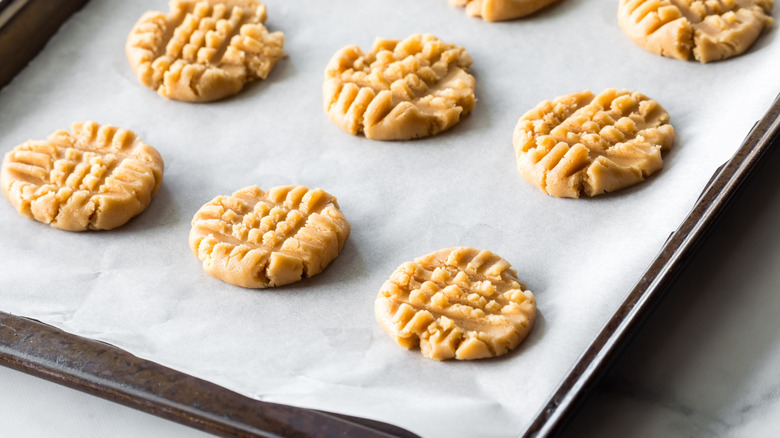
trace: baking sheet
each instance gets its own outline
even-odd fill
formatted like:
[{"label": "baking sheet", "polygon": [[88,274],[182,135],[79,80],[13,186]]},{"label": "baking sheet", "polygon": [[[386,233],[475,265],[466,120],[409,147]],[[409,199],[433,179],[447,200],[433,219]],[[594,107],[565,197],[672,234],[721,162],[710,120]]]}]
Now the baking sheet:
[{"label": "baking sheet", "polygon": [[[522,430],[628,292],[691,207],[715,168],[728,159],[780,90],[780,45],[772,28],[746,56],[706,66],[661,58],[639,49],[617,28],[615,2],[566,0],[531,17],[506,23],[482,23],[443,1],[422,2],[410,0],[346,2],[267,1],[270,29],[285,31],[287,53],[268,79],[223,102],[196,105],[166,100],[138,84],[124,57],[124,38],[143,10],[168,8],[163,1],[120,2],[92,1],[66,24],[34,62],[0,93],[0,153],[30,138],[38,139],[81,119],[130,128],[160,151],[166,163],[164,186],[147,211],[122,228],[110,232],[66,233],[20,217],[6,201],[0,207],[0,218],[10,232],[2,233],[0,310],[38,319],[74,333],[109,342],[137,355],[211,381],[251,397],[368,417],[397,424],[425,436],[514,436]],[[373,320],[373,300],[382,282],[401,262],[455,244],[490,249],[510,261],[538,298],[540,315],[529,339],[506,358],[468,363],[437,363],[398,348]],[[561,200],[542,195],[516,173],[510,135],[518,117],[541,100],[589,88],[596,92],[609,87],[636,89],[659,101],[670,113],[678,137],[662,172],[640,186],[591,200]],[[376,142],[345,134],[327,119],[321,105],[322,72],[331,55],[342,46],[355,43],[368,50],[375,36],[399,38],[425,31],[466,47],[474,60],[478,102],[473,113],[443,135],[411,142]],[[276,290],[252,291],[230,286],[206,275],[186,245],[190,219],[198,207],[212,198],[255,183],[263,188],[294,183],[320,187],[337,196],[353,230],[342,254],[319,276]]]}]

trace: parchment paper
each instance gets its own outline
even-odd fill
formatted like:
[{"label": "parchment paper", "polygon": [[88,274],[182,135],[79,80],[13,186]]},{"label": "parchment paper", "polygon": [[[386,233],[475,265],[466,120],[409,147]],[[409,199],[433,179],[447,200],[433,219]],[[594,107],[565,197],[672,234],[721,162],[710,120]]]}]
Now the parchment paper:
[{"label": "parchment paper", "polygon": [[[775,26],[748,53],[732,60],[705,65],[662,58],[640,49],[623,34],[616,22],[616,2],[609,0],[565,0],[528,18],[502,23],[485,23],[440,0],[305,1],[268,0],[269,28],[285,32],[288,58],[281,60],[267,80],[250,86],[234,98],[211,104],[189,104],[163,99],[137,82],[124,56],[125,37],[138,17],[147,9],[168,10],[166,1],[93,0],[61,29],[45,49],[0,95],[0,153],[28,139],[41,139],[75,121],[91,120],[132,129],[162,153],[166,166],[163,187],[147,211],[120,229],[108,232],[66,233],[18,216],[8,202],[1,201],[0,310],[38,319],[73,333],[109,342],[136,354],[259,399],[329,410],[391,422],[427,437],[510,437],[523,429],[649,265],[669,234],[678,226],[717,167],[729,158],[780,90],[780,47]],[[374,321],[373,302],[380,285],[399,264],[441,248],[459,245],[490,249],[509,260],[537,297],[540,314],[531,336],[514,352],[499,360],[438,363],[396,346]],[[660,102],[670,114],[678,136],[661,173],[631,189],[593,199],[569,200],[546,197],[516,172],[511,137],[517,118],[542,100],[586,89],[596,92],[612,87],[638,90]],[[464,46],[473,57],[478,101],[475,111],[451,130],[432,138],[407,142],[378,142],[348,135],[329,121],[322,108],[321,86],[324,67],[334,52],[349,43],[369,49],[375,37],[402,38],[421,31]],[[341,255],[320,275],[287,287],[255,291],[230,286],[205,274],[186,241],[194,211],[214,197],[254,183],[262,188],[294,183],[320,187],[337,196],[353,231]]]}]

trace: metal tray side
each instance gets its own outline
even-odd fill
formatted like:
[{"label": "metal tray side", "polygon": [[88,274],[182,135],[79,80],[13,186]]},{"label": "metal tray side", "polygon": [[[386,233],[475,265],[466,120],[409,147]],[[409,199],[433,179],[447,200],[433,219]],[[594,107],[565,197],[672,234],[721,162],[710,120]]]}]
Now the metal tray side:
[{"label": "metal tray side", "polygon": [[10,0],[0,5],[0,67],[0,89],[12,80],[15,75],[41,50],[49,39],[70,16],[86,4],[88,0]]},{"label": "metal tray side", "polygon": [[[125,351],[103,343],[79,337],[29,319],[0,312],[0,364],[208,432],[224,436],[416,436],[400,428],[369,420],[253,400],[208,382],[136,357]],[[687,262],[694,256],[697,247],[764,157],[778,142],[780,130],[780,98],[755,126],[735,155],[716,174],[685,221],[669,238],[661,252],[610,320],[584,353],[522,436],[550,436],[559,433],[617,354],[660,300]],[[85,4],[87,0],[14,0],[0,6],[0,16],[15,7],[12,19],[0,23],[0,89],[9,82],[39,51],[67,18]]]},{"label": "metal tray side", "polygon": [[562,432],[569,420],[604,374],[622,349],[661,300],[687,264],[695,255],[698,248],[716,223],[755,172],[761,162],[780,142],[780,96],[778,96],[762,119],[757,122],[733,157],[716,171],[689,214],[677,230],[670,236],[659,254],[615,313],[576,363],[521,437],[538,437],[557,436]]},{"label": "metal tray side", "polygon": [[395,436],[412,438],[417,436],[406,430],[380,422],[280,404],[264,402],[248,398],[214,384],[137,357],[125,351],[107,344],[73,335],[33,320],[0,312],[0,364],[39,377],[204,431],[222,436],[269,437],[326,437],[330,436],[381,437]]},{"label": "metal tray side", "polygon": [[[380,437],[396,436],[412,438],[418,436],[401,428],[373,420],[255,400],[243,396],[211,383],[137,357],[123,350],[104,343],[76,336],[31,319],[0,312],[0,364],[20,371],[207,432],[221,436],[272,437],[308,437],[331,436]],[[88,0],[11,0],[0,3],[0,85],[0,90],[13,79],[40,51],[66,20],[86,4]]]}]

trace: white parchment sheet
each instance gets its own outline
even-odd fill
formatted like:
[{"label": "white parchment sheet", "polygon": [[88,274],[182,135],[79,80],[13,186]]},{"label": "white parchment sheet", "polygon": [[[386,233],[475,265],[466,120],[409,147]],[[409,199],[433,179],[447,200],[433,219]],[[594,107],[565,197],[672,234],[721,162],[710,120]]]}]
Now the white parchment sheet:
[{"label": "white parchment sheet", "polygon": [[[73,333],[105,341],[141,356],[259,399],[335,411],[394,423],[427,437],[511,437],[521,432],[643,273],[670,234],[679,225],[716,168],[731,156],[780,90],[780,44],[775,26],[745,56],[707,65],[661,58],[637,47],[618,28],[614,0],[565,0],[528,18],[502,23],[485,23],[440,0],[267,1],[270,29],[285,32],[287,58],[281,60],[267,80],[255,83],[235,97],[217,103],[191,104],[166,100],[137,82],[124,56],[125,37],[146,9],[167,10],[167,1],[93,0],[64,26],[37,58],[0,94],[0,152],[4,153],[28,139],[41,139],[75,121],[88,120],[129,128],[160,151],[165,161],[164,185],[146,212],[119,229],[108,232],[67,233],[19,216],[7,201],[0,201],[0,310],[35,318]],[[498,360],[439,363],[398,347],[375,322],[372,304],[381,284],[399,264],[435,250],[458,245],[489,249],[508,260],[537,297],[540,314],[532,334],[516,351]],[[542,100],[587,89],[598,92],[611,87],[637,90],[659,101],[669,112],[678,136],[661,172],[641,185],[610,195],[578,200],[551,198],[525,182],[516,170],[511,138],[517,118]],[[423,31],[466,47],[473,58],[478,102],[472,114],[446,133],[427,139],[404,142],[378,142],[348,135],[328,120],[322,108],[321,86],[324,67],[336,49],[353,43],[368,51],[375,37],[401,38]],[[230,286],[205,274],[186,240],[194,211],[213,197],[253,184],[265,188],[292,183],[320,187],[336,196],[353,229],[342,253],[320,276],[278,289],[248,290]]]}]

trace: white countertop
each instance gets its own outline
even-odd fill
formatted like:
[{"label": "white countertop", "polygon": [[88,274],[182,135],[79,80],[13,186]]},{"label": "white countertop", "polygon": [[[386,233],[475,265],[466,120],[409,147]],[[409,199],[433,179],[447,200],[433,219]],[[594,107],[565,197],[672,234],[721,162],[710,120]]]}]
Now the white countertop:
[{"label": "white countertop", "polygon": [[[775,155],[732,207],[664,300],[569,427],[565,436],[689,437],[694,436],[770,436],[780,429],[780,325],[780,236],[775,229],[780,213],[780,191],[773,171],[780,166],[780,154]],[[83,437],[86,430],[90,436],[113,437],[162,436],[171,437],[199,437],[204,433],[6,368],[0,367],[0,422],[5,436],[36,436]]]},{"label": "white countertop", "polygon": [[[745,224],[734,219],[727,223],[741,232],[732,232],[727,226],[720,227],[716,236],[671,294],[677,302],[665,304],[607,381],[606,388],[615,390],[601,392],[584,411],[591,420],[575,420],[574,429],[577,436],[593,430],[593,435],[636,433],[646,431],[650,436],[667,435],[670,431],[664,428],[671,424],[680,435],[713,435],[730,429],[723,424],[737,424],[736,418],[755,418],[747,414],[763,411],[757,400],[775,400],[767,390],[779,379],[772,380],[780,360],[768,353],[773,351],[774,330],[773,317],[780,304],[773,296],[764,296],[763,291],[770,290],[776,268],[767,261],[777,259],[780,249],[770,244],[775,240],[771,211],[780,211],[780,200],[769,203],[765,202],[779,197],[771,187],[757,191],[748,199],[758,212],[751,215],[751,222]],[[542,71],[548,61],[532,55],[540,48],[526,44],[515,47],[517,41],[524,41],[522,32],[535,32],[536,35],[547,35],[540,26],[556,27],[556,19],[568,17],[570,25],[581,25],[605,41],[615,44],[614,48],[638,63],[635,66],[648,73],[641,81],[633,79],[633,71],[621,73],[620,66],[635,65],[628,62],[613,64],[599,61],[599,56],[612,60],[613,49],[592,53],[576,49],[571,57],[550,58],[550,61],[566,62],[566,65],[610,66],[601,75],[588,75],[588,87],[598,90],[604,87],[601,84],[619,87],[634,85],[650,95],[665,95],[664,101],[679,116],[681,138],[686,138],[685,148],[675,148],[674,157],[664,169],[663,178],[656,178],[646,189],[615,197],[625,208],[628,201],[635,200],[639,206],[651,211],[615,207],[605,210],[599,207],[603,202],[599,200],[578,206],[581,211],[586,206],[598,223],[606,210],[610,214],[630,212],[624,219],[639,218],[639,221],[624,220],[621,223],[636,225],[638,230],[654,226],[662,240],[674,228],[675,221],[660,225],[658,220],[647,219],[655,210],[672,210],[673,204],[684,208],[690,204],[686,198],[675,201],[669,194],[678,195],[691,187],[691,173],[700,173],[705,182],[711,172],[711,166],[717,166],[727,155],[717,155],[713,141],[704,141],[709,135],[729,146],[736,142],[729,141],[729,136],[739,137],[742,130],[730,125],[731,128],[717,131],[716,136],[709,126],[722,126],[717,119],[709,119],[706,126],[698,128],[692,123],[694,101],[682,92],[689,84],[669,79],[678,77],[696,77],[704,88],[720,83],[714,80],[732,76],[724,76],[727,72],[747,83],[762,83],[754,78],[762,75],[745,76],[742,68],[748,69],[748,56],[735,63],[724,63],[703,71],[697,64],[664,60],[639,50],[622,35],[614,22],[614,12],[593,6],[594,2],[581,0],[566,2],[566,7],[550,8],[544,19],[539,17],[523,26],[480,26],[480,21],[464,20],[462,12],[444,5],[437,7],[436,20],[426,23],[426,30],[449,35],[456,40],[468,40],[472,34],[482,35],[486,45],[480,48],[477,40],[470,44],[484,78],[491,71],[494,78],[513,83],[528,72]],[[94,14],[82,16],[82,21],[70,21],[70,31],[50,45],[51,56],[38,56],[38,70],[29,71],[13,96],[6,87],[5,94],[19,100],[6,100],[8,107],[15,108],[18,118],[6,118],[8,129],[2,132],[9,137],[36,137],[44,126],[66,127],[61,119],[77,120],[100,113],[105,120],[127,120],[128,127],[142,127],[145,134],[170,138],[170,142],[157,138],[161,146],[187,148],[191,144],[227,144],[218,142],[180,141],[183,130],[161,129],[160,126],[167,126],[168,120],[161,120],[157,114],[165,114],[169,105],[192,114],[195,117],[180,117],[194,125],[220,116],[216,112],[194,112],[194,109],[161,100],[151,93],[138,93],[138,87],[121,53],[112,49],[123,44],[126,32],[138,13],[120,13],[117,22],[101,33],[102,38],[93,38],[98,24],[106,24],[103,17],[116,15],[112,7],[115,4],[129,8],[145,8],[140,2],[92,2],[88,8]],[[195,436],[201,434],[110,403],[0,367],[0,436]],[[291,135],[306,136],[307,142],[298,141],[294,144],[309,144],[319,146],[321,133],[328,129],[339,134],[321,114],[319,94],[304,92],[308,88],[296,87],[292,79],[307,81],[312,89],[319,90],[322,64],[326,61],[318,56],[332,53],[330,48],[341,45],[326,44],[319,35],[335,36],[334,29],[349,29],[349,38],[343,39],[355,43],[361,34],[365,43],[370,42],[369,35],[388,35],[420,28],[414,20],[402,20],[404,28],[401,30],[399,22],[386,19],[389,14],[375,14],[383,19],[363,23],[366,27],[362,33],[355,33],[353,15],[333,14],[344,19],[344,25],[310,19],[319,17],[313,9],[295,9],[282,1],[274,2],[272,23],[277,29],[298,29],[288,35],[290,58],[282,63],[269,82],[277,81],[276,86],[255,87],[253,95],[248,91],[229,104],[247,105],[254,112],[271,106],[257,105],[253,97],[261,96],[268,103],[275,95],[282,96],[275,101],[300,102],[289,97],[289,90],[301,93],[301,102],[313,102],[305,108],[314,108],[314,116],[306,118],[316,124],[312,130],[302,130],[295,124],[284,125]],[[544,81],[540,86],[528,86],[527,89],[507,86],[508,92],[498,86],[499,82],[483,81],[480,97],[483,107],[494,111],[476,111],[462,126],[462,135],[457,138],[466,145],[464,157],[489,155],[471,147],[472,143],[510,151],[500,129],[488,129],[505,125],[511,129],[521,109],[542,99],[557,95],[547,88],[581,90],[585,85],[576,75],[563,74],[560,81]],[[545,342],[536,344],[539,349],[551,345],[550,350],[563,351],[567,340],[580,336],[581,344],[586,342],[591,333],[574,327],[585,327],[589,321],[593,331],[601,322],[572,304],[572,299],[584,296],[578,288],[557,287],[543,272],[557,272],[551,264],[527,278],[529,284],[538,284],[541,290],[557,290],[555,297],[547,300],[544,316],[546,325]],[[190,158],[190,154],[171,154],[175,158],[166,170],[166,187],[159,196],[167,201],[154,203],[152,208],[162,209],[170,215],[146,215],[162,225],[154,229],[155,235],[165,234],[162,226],[169,223],[183,228],[183,234],[178,232],[169,235],[186,235],[187,219],[193,210],[190,207],[200,205],[191,199],[184,205],[179,193],[191,185],[186,177],[192,168],[185,165]],[[480,247],[500,248],[503,244],[511,251],[504,256],[517,261],[518,267],[527,261],[530,267],[540,259],[565,264],[565,260],[554,256],[564,246],[537,242],[528,249],[512,242],[520,241],[492,231],[493,228],[479,226],[481,218],[469,216],[469,223],[457,229],[467,240],[459,240],[457,244],[468,243],[469,238],[481,242]],[[276,170],[272,160],[263,160],[264,170],[251,169],[253,177],[266,180],[268,175],[304,175],[308,180],[323,185],[322,179],[334,178],[334,192],[348,201],[348,190],[355,190],[355,199],[371,198],[364,194],[371,192],[355,189],[361,185],[349,184],[340,174],[319,171],[324,166],[308,167],[305,165]],[[73,99],[73,95],[55,94],[46,106],[29,96],[37,96],[46,90],[37,88],[39,84],[50,84],[49,70],[59,75],[61,70],[75,71],[82,62],[100,67],[93,71],[100,80],[89,80],[84,76],[61,74],[74,81],[73,87],[58,86],[58,90],[92,90],[100,99]],[[522,369],[538,372],[527,372],[535,377],[524,382],[554,384],[569,364],[550,355],[551,361],[529,360],[529,353],[512,361],[513,366],[525,360]],[[370,273],[378,276],[377,282],[365,277],[366,284],[380,284],[384,279],[385,268],[373,264],[373,260],[397,266],[395,261],[389,261],[384,247],[370,253],[372,246],[360,242],[361,234],[355,232],[351,253],[355,255],[360,247],[360,256],[345,259],[354,261],[367,257],[370,266],[377,268]],[[514,409],[517,404],[536,405],[530,401],[543,398],[547,390],[541,390],[544,385],[535,385],[536,390],[508,391],[509,383],[517,383],[523,379],[509,380],[504,389],[511,401],[511,413],[531,414],[531,409]],[[637,239],[614,241],[615,249],[603,248],[603,252],[618,260],[611,261],[617,263],[627,259],[616,255],[627,253],[628,248],[646,251],[648,260],[656,249],[638,241],[642,233],[630,234]],[[718,85],[713,92],[695,94],[705,100],[715,97],[725,99],[730,115],[753,122],[747,108],[732,114],[730,110],[742,93],[736,87],[730,91]],[[114,312],[123,306],[116,306],[115,296],[99,294],[88,302],[90,311],[80,312],[78,315],[97,315],[100,319],[110,319],[114,313],[95,311],[101,303]],[[519,176],[513,171],[514,164],[501,155],[490,155],[492,162],[484,162],[489,167],[505,166],[506,172],[496,172],[498,178],[508,179],[498,187],[513,187]],[[513,47],[513,59],[522,62],[523,68],[513,68],[510,62],[489,55],[496,50],[488,50],[496,42]],[[375,168],[388,170],[390,167],[382,166],[382,157],[397,155],[397,148],[381,145],[372,154],[383,153],[385,155],[372,155],[377,165],[362,165],[363,172],[373,173]],[[365,208],[362,216],[356,217],[354,230],[366,229],[381,221],[374,221],[374,215],[368,212],[382,210]],[[627,287],[617,287],[610,283],[595,289],[596,293],[587,296],[599,300],[610,293],[623,292]],[[127,108],[158,108],[157,111],[136,111],[129,120],[126,108],[104,98],[105,92],[119,97]],[[179,275],[191,279],[188,270],[200,273],[200,269],[190,258],[182,258],[183,270],[171,269]],[[511,190],[512,199],[521,199],[532,204],[549,200],[528,190],[530,196]],[[556,204],[555,220],[567,223],[573,204]],[[448,144],[452,137],[437,137],[449,153],[442,155],[459,162],[479,161],[474,159],[456,160],[451,152],[455,146]],[[339,137],[339,141],[350,144],[356,154],[362,154],[360,139],[347,136]],[[106,50],[73,50],[69,48],[81,46],[73,42],[89,41]],[[491,205],[502,206],[507,203],[498,191],[491,190]],[[401,10],[396,3],[373,1],[371,7]],[[586,41],[582,33],[571,31],[564,34],[566,41]],[[441,160],[441,155],[430,147],[420,152],[424,158]],[[112,336],[119,332],[135,335],[134,327],[142,324],[136,319],[130,318],[130,329],[107,333]],[[763,59],[769,49],[777,51],[777,45],[764,46],[764,51],[755,51],[752,59]],[[780,423],[772,424],[770,414],[755,417],[760,419],[767,431]],[[399,228],[414,228],[421,236],[430,231],[426,227],[410,227],[401,222],[391,223]],[[224,154],[218,148],[203,148],[199,154],[213,154],[222,160]],[[645,406],[649,399],[661,414],[646,421],[636,417],[645,414],[654,415],[656,409]],[[333,152],[334,145],[324,155],[327,163],[337,163],[339,155]],[[474,424],[463,413],[475,413],[466,409],[450,411],[458,413],[455,416],[469,424]],[[498,229],[536,230],[536,227],[509,227],[506,224],[490,224]],[[299,23],[327,23],[329,33]],[[248,308],[241,308],[237,301],[230,301],[235,308],[251,315],[253,321],[260,320]],[[69,299],[82,304],[80,298],[87,292],[79,287]],[[370,315],[363,318],[368,322],[364,325],[362,321],[352,327],[368,327],[377,330]],[[263,152],[272,156],[280,152],[272,147],[274,142],[264,144]],[[439,245],[438,240],[408,239],[420,245]],[[182,283],[177,290],[183,295],[192,295],[189,283]],[[542,374],[544,369],[561,368],[554,378]],[[239,143],[253,147],[256,134],[244,133],[250,139]],[[401,242],[397,244],[412,254],[425,254]],[[134,300],[156,306],[162,301],[159,296],[149,300]],[[170,324],[144,324],[151,327],[165,328],[166,333],[172,333]],[[203,307],[188,306],[193,315],[198,316],[198,309],[205,309],[212,303],[210,300]],[[133,105],[127,101],[131,97],[144,98],[144,105]],[[486,395],[495,395],[498,385],[487,385]],[[113,256],[121,253],[115,250],[107,258],[109,262],[127,259]],[[639,195],[656,194],[659,197],[639,202]],[[530,215],[528,220],[545,222],[548,220],[540,215]],[[586,310],[601,309],[608,315],[609,309],[599,303]],[[409,202],[415,205],[438,206],[440,202]],[[361,268],[359,263],[341,263],[342,268]],[[613,264],[612,272],[635,272]],[[511,205],[524,205],[526,211],[536,212],[534,205],[515,203]],[[599,230],[612,236],[615,228],[605,226]],[[334,327],[341,328],[343,320],[332,317]],[[548,38],[541,38],[539,43],[561,44]],[[163,311],[151,315],[162,320],[168,316]],[[445,164],[440,167],[453,173],[456,166]],[[569,248],[565,252],[578,256],[570,260],[579,260],[582,256]],[[479,374],[496,377],[485,371],[486,365],[479,367]],[[48,249],[52,247],[44,237],[38,241]],[[183,363],[191,363],[178,354],[170,354]],[[415,173],[415,167],[401,166],[407,173]],[[581,272],[590,275],[594,271],[582,265]],[[75,313],[70,311],[55,314],[68,315],[69,323]],[[628,403],[622,394],[639,397]],[[661,62],[670,70],[662,71],[655,68]],[[20,294],[22,302],[30,301],[28,293]],[[255,165],[246,160],[239,163],[247,168]],[[227,193],[208,186],[209,193]],[[520,431],[506,430],[506,437],[513,436]],[[123,296],[124,303],[134,302],[130,295]],[[334,398],[332,390],[322,391],[330,399]],[[720,115],[723,111],[712,111],[708,118]],[[501,221],[512,222],[512,216],[502,216]],[[480,403],[494,411],[492,402]],[[6,248],[10,261],[15,260],[13,253]],[[230,337],[228,331],[220,331],[222,338]],[[119,281],[121,274],[104,281]],[[160,251],[161,260],[167,260],[167,253]],[[695,199],[696,189],[689,193],[690,200]],[[720,154],[730,154],[728,147],[719,151]],[[452,27],[454,20],[464,25],[462,27]],[[224,343],[211,342],[215,346],[226,348]],[[432,368],[428,364],[421,368],[430,373]],[[734,297],[730,300],[724,295],[727,290]],[[385,354],[381,346],[372,351]],[[430,229],[439,230],[440,226],[432,223]],[[3,300],[3,309],[13,311],[14,308],[5,309],[8,301]],[[569,353],[575,356],[579,350],[578,346]],[[746,206],[737,209],[740,212],[750,211]],[[628,286],[634,280],[628,276],[625,281]],[[63,104],[71,109],[68,112],[62,112]],[[240,374],[244,374],[244,363],[241,361]],[[518,32],[490,36],[497,32]],[[482,135],[496,135],[495,141]],[[221,181],[227,187],[241,187]],[[365,382],[376,382],[375,378],[365,378]],[[601,0],[601,4],[612,4],[610,0]],[[195,294],[194,299],[211,294]],[[504,108],[517,108],[518,114]],[[56,303],[60,304],[62,294],[58,294]],[[470,382],[472,378],[460,379],[460,382]],[[589,286],[593,288],[597,280],[594,278]],[[322,348],[334,355],[336,350]],[[488,189],[495,186],[479,183]],[[366,289],[348,288],[352,292]],[[451,232],[443,237],[450,241]],[[372,406],[361,399],[361,405]],[[360,180],[360,175],[352,175],[355,180]],[[178,327],[191,327],[183,322]],[[100,338],[111,343],[113,338]],[[393,180],[406,181],[402,176]],[[274,123],[270,117],[264,123]],[[464,179],[462,185],[472,185]],[[340,285],[334,285],[334,289],[343,289]],[[135,286],[134,290],[149,290]],[[327,313],[328,318],[339,313]],[[74,104],[79,100],[85,107]],[[284,143],[280,137],[273,141]],[[138,337],[131,337],[131,345]],[[408,392],[402,400],[409,400]],[[590,250],[591,245],[580,245]],[[524,398],[514,397],[519,392]],[[388,232],[388,235],[397,236],[397,233]],[[201,354],[201,357],[219,355]],[[431,235],[438,239],[439,232]],[[476,211],[465,205],[460,207]],[[235,384],[239,388],[245,388],[242,384]],[[358,202],[343,205],[360,205]],[[276,376],[274,373],[258,374]],[[764,315],[763,319],[752,315]],[[440,407],[437,413],[445,413]],[[765,71],[755,68],[756,73]],[[426,419],[425,425],[433,424]],[[469,367],[460,367],[461,372]],[[500,432],[504,427],[495,427]],[[768,43],[777,39],[766,39]],[[206,108],[210,111],[218,106]],[[148,315],[137,311],[137,315]],[[439,391],[432,392],[439,397]],[[559,235],[564,241],[565,234]],[[640,267],[645,263],[636,263]]]},{"label": "white countertop", "polygon": [[780,155],[776,151],[714,230],[712,235],[655,312],[569,426],[566,436],[693,437],[758,437],[777,436],[780,430],[780,295],[780,234],[776,231],[780,213],[780,187],[777,183],[776,169],[780,168]]}]

